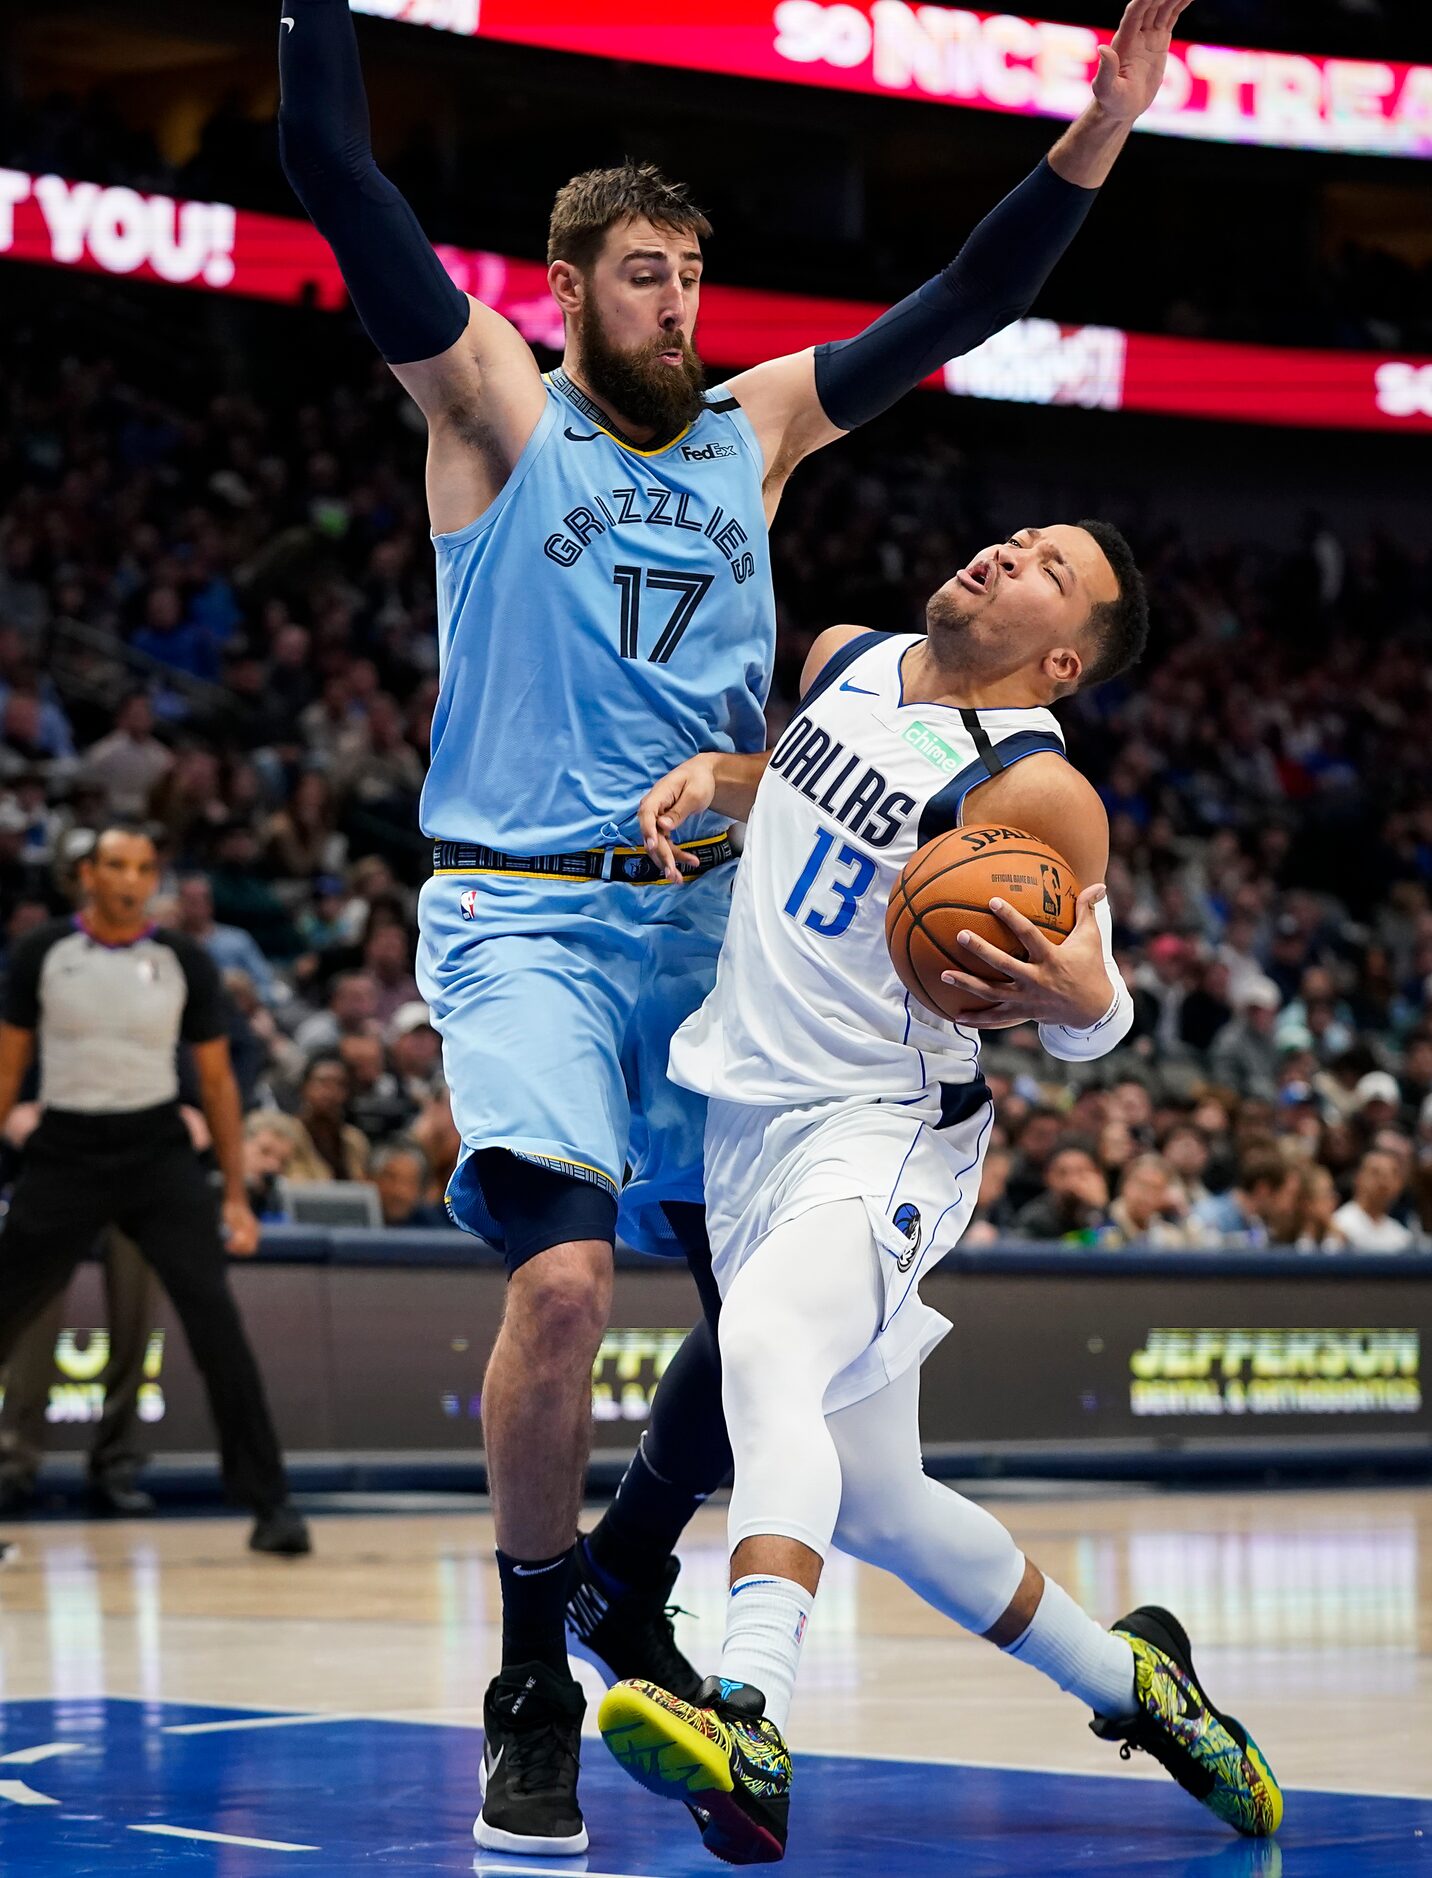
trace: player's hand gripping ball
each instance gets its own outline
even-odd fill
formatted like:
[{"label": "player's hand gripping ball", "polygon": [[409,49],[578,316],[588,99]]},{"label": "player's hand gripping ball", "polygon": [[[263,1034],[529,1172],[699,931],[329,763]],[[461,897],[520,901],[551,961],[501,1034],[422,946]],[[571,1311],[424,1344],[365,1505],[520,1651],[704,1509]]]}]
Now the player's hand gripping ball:
[{"label": "player's hand gripping ball", "polygon": [[974,932],[1009,956],[1024,956],[1009,928],[988,909],[991,897],[1000,898],[1032,922],[1057,945],[1072,931],[1080,888],[1066,860],[1056,851],[1020,830],[993,825],[959,828],[943,834],[919,849],[908,861],[892,891],[886,913],[886,940],[897,975],[916,1000],[943,1017],[954,1020],[987,1007],[959,988],[943,983],[940,975],[951,968],[999,982],[957,939],[961,931]]}]

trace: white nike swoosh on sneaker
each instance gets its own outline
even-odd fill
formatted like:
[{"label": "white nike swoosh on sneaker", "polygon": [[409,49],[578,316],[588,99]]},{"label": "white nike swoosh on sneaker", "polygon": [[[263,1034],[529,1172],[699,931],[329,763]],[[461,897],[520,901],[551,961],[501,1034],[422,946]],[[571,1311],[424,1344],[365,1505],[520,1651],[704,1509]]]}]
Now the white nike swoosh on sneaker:
[{"label": "white nike swoosh on sneaker", "polygon": [[281,25],[291,31],[294,27],[295,21],[292,17],[286,16],[281,16]]}]

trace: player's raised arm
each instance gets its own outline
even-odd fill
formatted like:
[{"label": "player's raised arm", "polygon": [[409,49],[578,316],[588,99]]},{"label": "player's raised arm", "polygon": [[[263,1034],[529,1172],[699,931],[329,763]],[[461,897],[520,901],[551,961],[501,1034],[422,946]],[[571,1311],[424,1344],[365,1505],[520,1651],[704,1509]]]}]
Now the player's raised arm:
[{"label": "player's raised arm", "polygon": [[279,34],[281,155],[286,175],[310,217],[335,254],[355,308],[376,346],[429,420],[428,494],[434,527],[441,532],[467,524],[492,502],[540,418],[545,398],[537,365],[525,341],[500,314],[465,295],[449,277],[407,202],[374,162],[357,40],[348,0],[283,0]]},{"label": "player's raised arm", "polygon": [[1175,22],[1192,0],[1130,0],[1111,46],[1102,48],[1090,104],[1031,175],[985,217],[949,266],[857,335],[755,367],[731,380],[727,389],[739,399],[763,445],[769,480],[779,483],[804,456],[884,411],[951,359],[965,354],[1027,312],[1081,226],[1139,116],[1151,106],[1162,83]]}]

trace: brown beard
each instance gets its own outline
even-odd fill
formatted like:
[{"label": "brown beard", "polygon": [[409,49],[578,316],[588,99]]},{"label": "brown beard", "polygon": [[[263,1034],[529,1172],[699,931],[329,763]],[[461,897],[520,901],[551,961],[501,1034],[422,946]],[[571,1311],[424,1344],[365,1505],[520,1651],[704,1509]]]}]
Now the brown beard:
[{"label": "brown beard", "polygon": [[939,590],[926,603],[926,625],[929,647],[939,666],[953,670],[964,667],[969,651],[968,630],[975,612],[958,596]]},{"label": "brown beard", "polygon": [[[583,375],[590,390],[615,409],[631,428],[652,430],[658,438],[669,439],[694,422],[703,408],[704,366],[685,335],[666,335],[632,348],[617,347],[609,341],[591,297],[587,297],[577,313],[576,327],[581,347]],[[661,362],[660,354],[679,345],[683,356],[682,366],[675,369]]]}]

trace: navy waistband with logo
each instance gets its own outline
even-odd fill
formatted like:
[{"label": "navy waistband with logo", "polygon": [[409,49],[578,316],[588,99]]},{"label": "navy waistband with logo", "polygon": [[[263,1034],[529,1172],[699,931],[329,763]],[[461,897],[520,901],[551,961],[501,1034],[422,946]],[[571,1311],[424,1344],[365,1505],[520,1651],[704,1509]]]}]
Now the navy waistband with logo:
[{"label": "navy waistband with logo", "polygon": [[[541,878],[612,881],[634,885],[655,884],[665,880],[665,873],[644,849],[617,848],[584,850],[570,853],[536,856],[515,856],[479,844],[436,842],[432,853],[435,873],[454,874],[490,872]],[[698,859],[698,868],[686,876],[690,878],[735,859],[735,851],[729,831],[721,835],[678,844]]]}]

